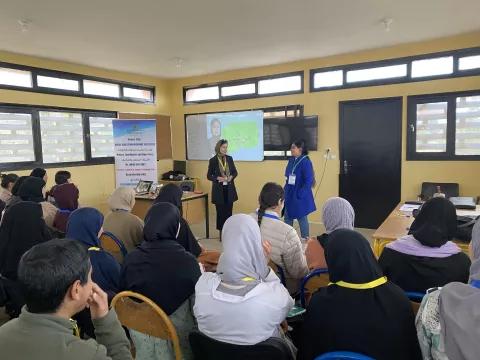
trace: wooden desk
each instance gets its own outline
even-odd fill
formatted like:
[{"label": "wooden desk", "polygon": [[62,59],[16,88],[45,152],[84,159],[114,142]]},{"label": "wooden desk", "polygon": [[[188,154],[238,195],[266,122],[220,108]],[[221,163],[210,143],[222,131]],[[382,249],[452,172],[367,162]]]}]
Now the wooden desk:
[{"label": "wooden desk", "polygon": [[[209,238],[209,214],[208,193],[203,193],[199,194],[191,192],[184,192],[182,197],[183,217],[191,224],[196,224],[205,222],[205,229],[206,237]],[[156,196],[146,195],[136,195],[136,202],[134,208],[132,209],[132,213],[143,219],[150,208]]]},{"label": "wooden desk", "polygon": [[[401,203],[393,210],[373,235],[373,248],[374,254],[378,257],[380,256],[385,246],[389,243],[403,236],[407,235],[410,227],[414,220],[413,216],[399,210],[403,203]],[[477,205],[477,210],[473,211],[463,210],[457,210],[457,214],[462,215],[468,215],[480,211],[480,206]],[[469,244],[457,241],[453,240],[462,250],[464,252],[468,254],[468,248]]]}]

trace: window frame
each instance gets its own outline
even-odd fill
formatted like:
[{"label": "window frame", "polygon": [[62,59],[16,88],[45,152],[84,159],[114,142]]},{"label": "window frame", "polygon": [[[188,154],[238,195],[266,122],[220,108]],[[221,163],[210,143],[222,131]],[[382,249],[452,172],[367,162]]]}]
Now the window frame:
[{"label": "window frame", "polygon": [[[411,56],[373,61],[358,63],[311,69],[309,73],[310,82],[309,87],[310,92],[316,92],[363,87],[426,81],[480,75],[480,68],[465,70],[459,70],[459,58],[467,56],[480,55],[480,47],[472,47],[463,49],[423,54]],[[400,65],[407,64],[407,75],[403,77],[379,79],[347,83],[347,72],[353,70],[361,70],[376,67],[395,65]],[[412,62],[416,60],[422,60],[448,56],[453,56],[453,73],[412,78]],[[343,71],[343,84],[338,86],[314,88],[314,77],[316,73],[331,71],[337,71],[339,70]]]},{"label": "window frame", "polygon": [[[235,110],[222,111],[210,112],[188,113],[184,113],[184,136],[186,159],[188,161],[209,161],[207,160],[188,160],[187,141],[187,125],[186,121],[188,116],[197,115],[203,115],[215,113],[243,112],[246,111],[255,111],[261,110],[265,112],[285,111],[285,117],[287,117],[287,111],[298,111],[298,115],[296,117],[304,117],[304,105],[298,104],[293,105],[289,105],[263,108],[254,108]],[[289,149],[285,149],[285,156],[264,156],[264,161],[269,160],[287,160],[291,157],[286,154]],[[265,143],[263,151],[281,151],[279,150],[265,150]],[[289,118],[295,118],[294,116]]]},{"label": "window frame", "polygon": [[[250,99],[298,94],[304,94],[304,72],[302,69],[301,71],[297,71],[249,78],[232,80],[227,81],[190,86],[183,86],[183,104],[187,105],[220,102],[238,100]],[[259,87],[258,84],[260,80],[271,80],[286,77],[290,77],[292,76],[300,76],[301,87],[300,90],[287,91],[267,94],[258,94]],[[213,87],[218,85],[219,91],[219,98],[217,99],[194,101],[186,102],[186,93],[188,90],[209,87]],[[244,94],[229,96],[222,96],[222,87],[234,86],[248,84],[255,83],[255,94]]]},{"label": "window frame", "polygon": [[[116,101],[140,103],[143,104],[155,104],[155,86],[144,85],[99,77],[48,69],[29,66],[5,62],[0,62],[0,67],[26,71],[30,71],[32,79],[32,87],[26,87],[11,85],[6,85],[0,84],[0,89],[14,90],[39,93],[87,98]],[[83,86],[83,80],[89,80],[114,84],[120,86],[119,97],[115,97],[85,94]],[[79,91],[38,86],[37,79],[37,75],[61,78],[69,80],[75,80],[79,82]],[[152,96],[149,100],[127,97],[123,96],[123,87],[134,88],[151,92]]]},{"label": "window frame", "polygon": [[[107,164],[114,164],[114,157],[108,157],[92,158],[91,153],[90,131],[89,120],[89,116],[118,118],[118,113],[114,111],[103,110],[85,109],[58,107],[30,105],[22,105],[6,103],[0,103],[0,112],[22,113],[31,114],[32,120],[32,127],[34,146],[35,161],[31,162],[0,163],[0,170],[26,170],[38,167],[48,168],[69,167],[85,166]],[[84,161],[49,163],[43,163],[42,145],[41,134],[39,111],[79,113],[82,115],[83,135],[83,140],[85,159]]]},{"label": "window frame", "polygon": [[[480,160],[480,155],[455,155],[456,128],[456,100],[458,97],[475,96],[480,96],[480,90],[475,90],[458,92],[440,93],[431,94],[413,95],[407,97],[407,138],[406,161],[471,161]],[[430,103],[432,102],[447,102],[448,106],[447,113],[447,135],[446,152],[437,153],[433,152],[428,152],[422,153],[416,152],[416,110],[417,104]]]}]

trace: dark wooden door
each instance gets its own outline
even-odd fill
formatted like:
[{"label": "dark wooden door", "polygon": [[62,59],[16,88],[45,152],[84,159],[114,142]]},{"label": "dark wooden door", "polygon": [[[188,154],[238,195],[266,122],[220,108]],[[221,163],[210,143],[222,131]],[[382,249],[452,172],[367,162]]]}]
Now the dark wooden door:
[{"label": "dark wooden door", "polygon": [[402,98],[377,99],[340,102],[340,185],[339,194],[351,203],[356,213],[355,226],[374,229],[378,227],[400,201],[401,193],[401,133],[402,111]]}]

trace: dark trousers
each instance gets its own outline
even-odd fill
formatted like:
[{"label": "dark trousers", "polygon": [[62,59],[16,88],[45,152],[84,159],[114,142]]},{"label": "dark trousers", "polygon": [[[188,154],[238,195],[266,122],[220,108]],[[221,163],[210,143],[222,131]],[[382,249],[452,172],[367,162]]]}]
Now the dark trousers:
[{"label": "dark trousers", "polygon": [[225,222],[228,218],[232,216],[233,207],[233,203],[226,203],[224,204],[215,204],[216,208],[217,217],[216,222],[216,226],[217,230],[221,231]]}]

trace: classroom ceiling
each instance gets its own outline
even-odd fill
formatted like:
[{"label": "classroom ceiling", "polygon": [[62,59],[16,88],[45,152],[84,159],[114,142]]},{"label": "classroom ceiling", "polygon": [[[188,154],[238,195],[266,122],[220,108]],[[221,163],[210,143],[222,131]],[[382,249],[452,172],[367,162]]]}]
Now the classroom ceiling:
[{"label": "classroom ceiling", "polygon": [[[42,0],[0,0],[0,49],[25,54],[141,74],[170,78],[183,77],[325,56],[451,35],[480,29],[480,0],[238,0]],[[386,31],[382,21],[386,18],[392,18],[390,31]]]}]

